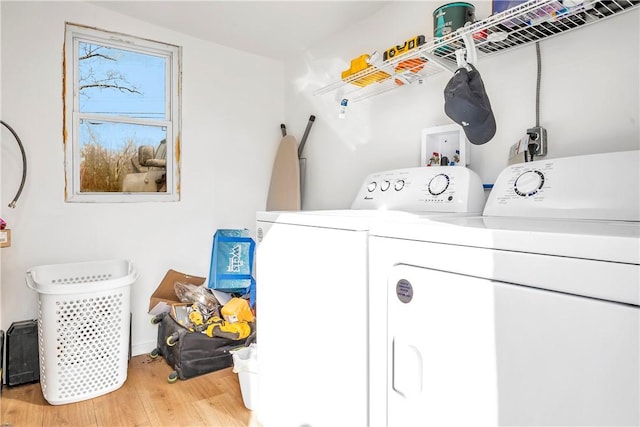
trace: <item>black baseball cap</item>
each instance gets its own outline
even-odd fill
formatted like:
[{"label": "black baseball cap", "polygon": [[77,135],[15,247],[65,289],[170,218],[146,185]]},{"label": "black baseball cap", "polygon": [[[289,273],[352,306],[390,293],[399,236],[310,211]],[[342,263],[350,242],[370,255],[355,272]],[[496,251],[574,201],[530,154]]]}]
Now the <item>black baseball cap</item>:
[{"label": "black baseball cap", "polygon": [[472,144],[479,145],[485,144],[495,135],[496,125],[490,102],[480,75],[474,65],[468,64],[470,70],[465,67],[457,69],[445,88],[444,92],[445,104],[445,112],[452,120],[461,125],[468,139]]}]

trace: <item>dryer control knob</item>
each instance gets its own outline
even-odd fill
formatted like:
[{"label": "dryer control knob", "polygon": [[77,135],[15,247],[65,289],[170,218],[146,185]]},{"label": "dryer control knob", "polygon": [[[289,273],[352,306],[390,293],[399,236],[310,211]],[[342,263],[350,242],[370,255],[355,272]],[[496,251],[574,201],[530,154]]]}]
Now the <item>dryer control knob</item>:
[{"label": "dryer control knob", "polygon": [[377,184],[374,180],[367,185],[367,190],[368,192],[372,192],[376,189],[377,185]]},{"label": "dryer control knob", "polygon": [[381,191],[386,191],[390,188],[391,184],[392,183],[388,180],[384,180],[381,184]]},{"label": "dryer control knob", "polygon": [[405,181],[403,179],[399,179],[395,182],[394,189],[397,191],[399,191],[403,189],[405,185]]},{"label": "dryer control knob", "polygon": [[438,174],[431,179],[428,185],[428,189],[429,193],[435,196],[442,194],[448,188],[450,180],[446,174]]},{"label": "dryer control knob", "polygon": [[515,179],[514,186],[514,190],[516,194],[523,197],[527,197],[535,195],[539,190],[543,187],[545,180],[544,174],[540,171],[536,170],[530,170],[523,173]]}]

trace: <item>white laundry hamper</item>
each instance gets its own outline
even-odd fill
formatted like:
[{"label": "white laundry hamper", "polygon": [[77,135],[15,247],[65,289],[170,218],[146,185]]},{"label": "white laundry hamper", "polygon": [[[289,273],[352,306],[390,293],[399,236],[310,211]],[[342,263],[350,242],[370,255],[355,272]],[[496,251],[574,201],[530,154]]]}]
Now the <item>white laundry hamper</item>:
[{"label": "white laundry hamper", "polygon": [[52,405],[72,403],[96,397],[120,388],[126,380],[129,355],[130,317],[130,288],[137,278],[137,273],[128,260],[108,260],[102,261],[47,265],[31,268],[26,273],[27,286],[38,293],[38,333],[41,388],[45,399]]}]

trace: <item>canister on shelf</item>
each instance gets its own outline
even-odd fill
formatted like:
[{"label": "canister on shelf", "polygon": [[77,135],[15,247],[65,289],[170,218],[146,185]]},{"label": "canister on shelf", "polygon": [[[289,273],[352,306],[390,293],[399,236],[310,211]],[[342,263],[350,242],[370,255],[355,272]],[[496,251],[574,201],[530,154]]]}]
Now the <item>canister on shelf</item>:
[{"label": "canister on shelf", "polygon": [[446,36],[463,27],[467,22],[472,23],[475,21],[475,8],[472,4],[464,2],[456,2],[452,3],[446,4],[438,8],[433,12],[434,26],[434,37],[441,38]]}]

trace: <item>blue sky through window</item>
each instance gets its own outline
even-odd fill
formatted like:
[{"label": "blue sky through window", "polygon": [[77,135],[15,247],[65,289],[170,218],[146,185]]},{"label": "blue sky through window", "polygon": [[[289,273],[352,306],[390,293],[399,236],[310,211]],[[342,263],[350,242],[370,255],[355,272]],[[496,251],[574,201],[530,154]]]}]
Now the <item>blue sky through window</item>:
[{"label": "blue sky through window", "polygon": [[[78,81],[80,89],[79,108],[81,113],[93,113],[113,117],[120,117],[165,120],[166,74],[166,58],[92,43],[79,42]],[[134,140],[137,147],[141,145],[156,145],[166,137],[166,128],[145,125],[83,120],[80,127],[81,144],[98,143],[106,148],[117,149],[126,145],[129,140]]]},{"label": "blue sky through window", "polygon": [[[103,85],[107,87],[94,86],[82,89],[80,99],[80,111],[86,113],[95,113],[111,115],[122,115],[130,117],[165,119],[165,58],[103,46],[81,42],[79,46],[80,52],[79,57],[82,58],[86,52],[90,52],[93,56],[79,61],[79,81],[81,86],[90,84]],[[123,87],[118,90],[115,86]],[[137,93],[129,91],[134,89]]]}]

